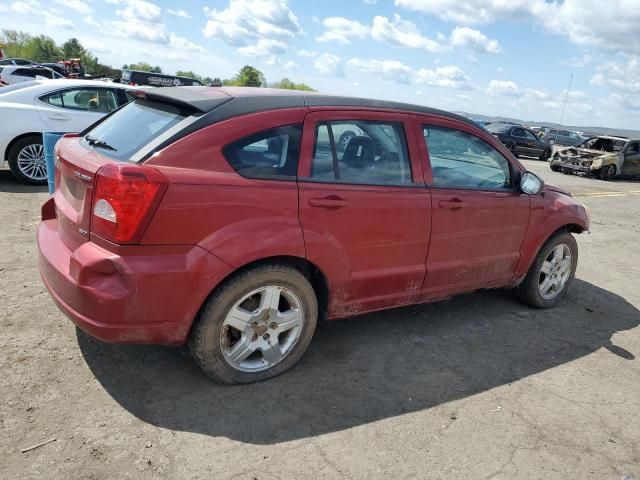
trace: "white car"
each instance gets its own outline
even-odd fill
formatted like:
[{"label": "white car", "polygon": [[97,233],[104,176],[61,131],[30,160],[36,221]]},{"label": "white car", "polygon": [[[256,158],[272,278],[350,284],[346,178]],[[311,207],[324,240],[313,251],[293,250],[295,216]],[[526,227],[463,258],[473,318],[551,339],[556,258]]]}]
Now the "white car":
[{"label": "white car", "polygon": [[39,79],[63,79],[65,77],[50,68],[38,65],[32,65],[28,66],[22,65],[11,65],[7,66],[3,65],[0,68],[0,85],[11,85],[17,83],[33,81]]},{"label": "white car", "polygon": [[139,87],[96,81],[76,80],[40,80],[29,83],[0,87],[0,167],[7,161],[14,176],[20,181],[30,184],[45,184],[47,179],[42,136],[42,132],[80,132],[110,112],[135,98],[126,91],[140,90]]}]

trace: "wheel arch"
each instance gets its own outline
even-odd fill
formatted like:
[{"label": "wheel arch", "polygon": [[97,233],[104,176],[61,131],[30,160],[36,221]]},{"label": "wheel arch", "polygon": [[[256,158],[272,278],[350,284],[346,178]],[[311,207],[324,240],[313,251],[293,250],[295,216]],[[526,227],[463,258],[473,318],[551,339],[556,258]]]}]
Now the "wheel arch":
[{"label": "wheel arch", "polygon": [[14,138],[8,143],[4,153],[3,158],[5,161],[9,161],[9,153],[15,144],[22,139],[32,136],[38,136],[42,138],[43,135],[42,132],[28,132],[19,135]]}]

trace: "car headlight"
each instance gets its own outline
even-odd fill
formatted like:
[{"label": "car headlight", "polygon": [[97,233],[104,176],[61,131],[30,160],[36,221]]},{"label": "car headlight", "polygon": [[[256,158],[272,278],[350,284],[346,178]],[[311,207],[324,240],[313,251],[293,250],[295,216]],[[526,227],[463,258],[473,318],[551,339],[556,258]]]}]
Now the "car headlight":
[{"label": "car headlight", "polygon": [[596,159],[592,161],[591,168],[593,169],[598,169],[602,167],[602,159]]}]

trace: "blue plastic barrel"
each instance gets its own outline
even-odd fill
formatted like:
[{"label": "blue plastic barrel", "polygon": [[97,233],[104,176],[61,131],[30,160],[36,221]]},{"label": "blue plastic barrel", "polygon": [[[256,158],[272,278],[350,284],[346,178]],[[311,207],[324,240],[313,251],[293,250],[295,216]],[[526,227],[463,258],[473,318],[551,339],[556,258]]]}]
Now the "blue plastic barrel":
[{"label": "blue plastic barrel", "polygon": [[43,137],[43,142],[44,154],[46,165],[48,184],[48,188],[49,194],[53,194],[55,186],[55,162],[54,149],[57,142],[66,132],[44,132]]}]

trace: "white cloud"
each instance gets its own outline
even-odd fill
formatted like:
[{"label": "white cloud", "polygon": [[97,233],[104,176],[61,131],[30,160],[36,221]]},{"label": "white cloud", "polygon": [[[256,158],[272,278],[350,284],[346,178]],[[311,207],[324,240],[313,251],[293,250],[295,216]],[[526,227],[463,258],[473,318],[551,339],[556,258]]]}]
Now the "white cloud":
[{"label": "white cloud", "polygon": [[161,13],[161,8],[155,4],[144,0],[130,0],[123,9],[116,10],[116,15],[121,19],[110,22],[111,27],[117,35],[130,38],[136,38],[152,42],[163,43],[169,43]]},{"label": "white cloud", "polygon": [[531,3],[544,0],[467,0],[463,1],[457,0],[395,0],[395,5],[412,10],[434,15],[442,19],[464,24],[471,24],[488,23],[500,19],[521,17],[527,14]]},{"label": "white cloud", "polygon": [[187,19],[191,19],[193,17],[192,16],[182,9],[174,10],[170,8],[168,10],[167,8],[167,13],[175,16]]},{"label": "white cloud", "polygon": [[298,56],[308,58],[312,58],[316,56],[316,53],[317,52],[304,49],[302,49],[297,52],[297,54]]},{"label": "white cloud", "polygon": [[287,44],[279,40],[261,38],[256,44],[238,48],[237,52],[242,55],[247,56],[264,56],[284,53],[287,48]]},{"label": "white cloud", "polygon": [[531,99],[542,100],[544,100],[550,97],[550,95],[547,91],[538,89],[528,88],[524,90],[524,96]]},{"label": "white cloud", "polygon": [[578,68],[582,68],[590,64],[593,60],[592,56],[588,54],[585,54],[580,57],[573,57],[567,60],[560,62],[571,67]]},{"label": "white cloud", "polygon": [[515,82],[508,80],[490,80],[488,87],[488,92],[491,94],[507,96],[516,96],[520,95],[520,90]]},{"label": "white cloud", "polygon": [[363,0],[365,4],[373,5],[377,4],[377,1],[379,0]]},{"label": "white cloud", "polygon": [[497,54],[502,53],[502,48],[497,40],[490,39],[480,31],[467,27],[456,27],[451,34],[451,44],[455,47],[464,47],[469,48],[478,53],[488,53]]},{"label": "white cloud", "polygon": [[69,29],[73,29],[73,23],[70,19],[65,18],[54,12],[49,10],[45,10],[38,13],[44,18],[46,27],[55,27]]},{"label": "white cloud", "polygon": [[456,66],[443,66],[432,70],[423,68],[419,69],[415,74],[416,78],[416,83],[431,86],[456,89],[471,89],[473,86],[463,70]]},{"label": "white cloud", "polygon": [[35,8],[30,4],[26,2],[18,1],[11,4],[10,8],[12,12],[22,14],[35,14],[36,12]]},{"label": "white cloud", "polygon": [[340,57],[328,53],[324,53],[318,57],[315,61],[313,65],[315,69],[319,72],[323,74],[332,75],[343,75]]},{"label": "white cloud", "polygon": [[432,52],[440,51],[441,47],[439,43],[422,35],[417,27],[414,23],[402,19],[398,14],[394,14],[393,20],[383,16],[378,16],[374,17],[371,29],[371,34],[374,39],[396,46],[408,47],[412,48],[423,49]]},{"label": "white cloud", "polygon": [[397,60],[365,60],[358,58],[352,58],[346,63],[351,67],[363,72],[379,76],[396,81],[400,83],[409,83],[409,79],[413,71],[410,67]]},{"label": "white cloud", "polygon": [[592,77],[590,82],[594,85],[611,88],[616,91],[635,94],[640,93],[640,57],[635,56],[631,56],[626,63],[611,61],[605,63],[597,66],[596,72]]},{"label": "white cloud", "polygon": [[101,28],[102,26],[99,22],[92,17],[93,16],[88,15],[83,18],[83,21],[89,25],[95,28]]},{"label": "white cloud", "polygon": [[296,34],[302,31],[297,18],[289,8],[285,0],[230,0],[227,8],[218,10],[205,7],[204,11],[208,19],[203,30],[204,37],[217,37],[234,46],[242,47],[258,39],[264,38],[281,40],[291,38]]},{"label": "white cloud", "polygon": [[78,12],[84,14],[91,13],[92,9],[88,4],[80,0],[54,0],[59,4],[65,6]]},{"label": "white cloud", "polygon": [[178,36],[173,32],[169,34],[169,46],[173,48],[192,51],[205,52],[205,49],[201,46],[194,43],[183,37]]},{"label": "white cloud", "polygon": [[324,19],[322,23],[326,30],[322,35],[316,38],[317,41],[324,42],[336,41],[343,44],[349,44],[351,38],[365,38],[369,33],[369,27],[357,21],[347,19],[343,17],[329,17]]}]

